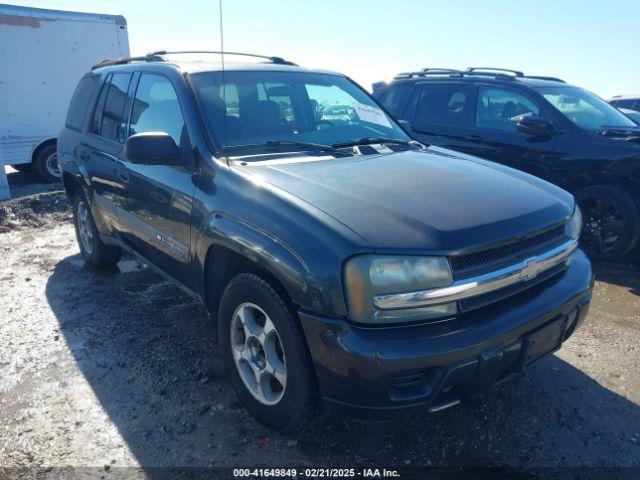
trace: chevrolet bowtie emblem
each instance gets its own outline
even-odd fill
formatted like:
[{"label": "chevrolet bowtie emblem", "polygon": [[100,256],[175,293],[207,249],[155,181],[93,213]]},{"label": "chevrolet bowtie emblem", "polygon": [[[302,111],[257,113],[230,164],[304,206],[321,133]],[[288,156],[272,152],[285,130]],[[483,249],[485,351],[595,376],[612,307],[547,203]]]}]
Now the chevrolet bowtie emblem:
[{"label": "chevrolet bowtie emblem", "polygon": [[540,262],[536,259],[532,259],[527,261],[525,265],[522,269],[520,273],[522,279],[526,281],[526,280],[530,280],[534,278],[539,274],[541,270],[541,266]]}]

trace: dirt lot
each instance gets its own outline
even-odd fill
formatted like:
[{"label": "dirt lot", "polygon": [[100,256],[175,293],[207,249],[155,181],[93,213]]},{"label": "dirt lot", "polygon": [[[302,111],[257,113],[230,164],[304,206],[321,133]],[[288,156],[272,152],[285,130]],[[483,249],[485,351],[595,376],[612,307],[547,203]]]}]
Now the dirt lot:
[{"label": "dirt lot", "polygon": [[[117,466],[170,466],[383,465],[400,467],[504,465],[509,466],[640,466],[640,269],[629,265],[600,265],[593,304],[586,323],[559,352],[532,367],[527,374],[463,405],[435,415],[425,415],[392,423],[370,424],[327,418],[300,436],[286,439],[254,422],[239,405],[215,356],[212,329],[201,306],[136,261],[125,258],[114,271],[96,273],[85,268],[79,256],[66,200],[59,190],[27,196],[0,204],[0,228],[7,227],[0,240],[0,466],[95,466],[113,474]],[[12,185],[25,180],[12,173]]]}]

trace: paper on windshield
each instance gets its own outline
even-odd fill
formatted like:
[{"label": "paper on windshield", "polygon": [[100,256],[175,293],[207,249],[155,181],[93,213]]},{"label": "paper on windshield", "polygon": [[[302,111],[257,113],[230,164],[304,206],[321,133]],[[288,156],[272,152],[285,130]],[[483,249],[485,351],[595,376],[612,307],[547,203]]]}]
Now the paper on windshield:
[{"label": "paper on windshield", "polygon": [[353,102],[352,106],[360,119],[365,122],[377,124],[388,128],[392,128],[390,123],[383,111],[377,107],[364,104],[357,102]]}]

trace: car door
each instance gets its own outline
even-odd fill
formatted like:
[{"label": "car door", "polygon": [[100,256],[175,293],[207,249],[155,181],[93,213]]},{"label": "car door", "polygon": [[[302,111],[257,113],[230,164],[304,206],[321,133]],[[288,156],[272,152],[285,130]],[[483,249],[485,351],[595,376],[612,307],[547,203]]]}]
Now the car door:
[{"label": "car door", "polygon": [[460,81],[445,81],[441,82],[429,81],[418,85],[404,113],[404,117],[411,125],[413,136],[424,143],[440,146],[466,152],[475,145],[474,131],[470,126],[470,112],[473,106],[473,87],[471,83]]},{"label": "car door", "polygon": [[79,147],[79,157],[87,172],[91,183],[93,206],[98,209],[98,215],[94,215],[96,221],[101,223],[101,231],[115,234],[120,228],[116,212],[116,199],[120,192],[116,180],[116,162],[122,151],[122,147],[126,125],[125,113],[128,102],[128,89],[132,77],[132,73],[116,73],[105,76],[103,83],[89,123],[88,130],[83,143]]},{"label": "car door", "polygon": [[123,240],[157,267],[169,273],[184,284],[190,284],[185,266],[190,257],[191,213],[195,189],[194,178],[194,160],[191,151],[189,137],[179,99],[171,80],[165,75],[154,73],[141,73],[136,79],[136,86],[131,109],[128,135],[147,132],[164,132],[169,134],[180,148],[181,156],[179,165],[145,165],[133,163],[123,155],[119,160],[116,169],[117,179],[121,186],[123,194],[119,200],[118,214],[120,223],[124,225]]},{"label": "car door", "polygon": [[[489,159],[549,180],[551,166],[555,164],[558,156],[555,148],[559,131],[552,117],[536,99],[517,89],[500,85],[480,84],[477,92],[474,113],[474,135],[476,139],[475,148],[469,152],[481,157]],[[542,137],[533,137],[521,132],[517,128],[518,121],[523,116],[540,117],[553,125],[557,133]]]}]

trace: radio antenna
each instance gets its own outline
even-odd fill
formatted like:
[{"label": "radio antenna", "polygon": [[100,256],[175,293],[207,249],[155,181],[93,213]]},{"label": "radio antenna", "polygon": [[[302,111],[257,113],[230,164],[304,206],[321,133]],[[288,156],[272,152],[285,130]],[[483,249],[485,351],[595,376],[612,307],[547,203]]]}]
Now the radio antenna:
[{"label": "radio antenna", "polygon": [[223,70],[224,68],[224,43],[223,22],[223,13],[222,0],[219,0],[219,18],[220,40],[220,47],[222,60]]},{"label": "radio antenna", "polygon": [[224,43],[223,20],[223,11],[222,0],[219,0],[219,17],[220,39],[221,64],[222,68],[222,98],[224,107],[224,139],[223,150],[226,145],[228,136],[227,129],[228,128],[227,121],[227,104],[226,89],[225,74],[224,51]]}]

